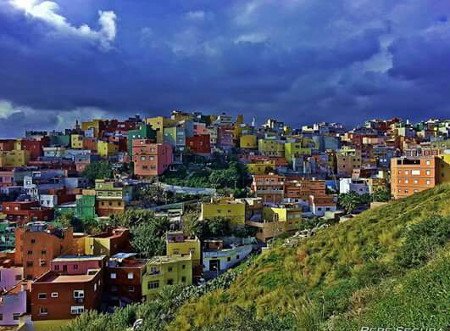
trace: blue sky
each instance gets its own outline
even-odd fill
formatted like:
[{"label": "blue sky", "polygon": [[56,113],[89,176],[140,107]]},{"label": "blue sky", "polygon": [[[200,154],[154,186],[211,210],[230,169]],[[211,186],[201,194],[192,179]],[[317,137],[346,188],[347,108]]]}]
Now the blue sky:
[{"label": "blue sky", "polygon": [[143,115],[166,114],[175,109],[191,111],[242,113],[250,120],[254,115],[259,123],[269,116],[298,125],[315,121],[340,121],[352,125],[368,118],[399,116],[413,120],[431,117],[450,117],[450,4],[448,0],[241,0],[237,1],[165,0],[0,0],[0,136],[16,135],[29,128],[43,129],[62,128],[79,119],[103,116],[125,117],[138,113]]}]

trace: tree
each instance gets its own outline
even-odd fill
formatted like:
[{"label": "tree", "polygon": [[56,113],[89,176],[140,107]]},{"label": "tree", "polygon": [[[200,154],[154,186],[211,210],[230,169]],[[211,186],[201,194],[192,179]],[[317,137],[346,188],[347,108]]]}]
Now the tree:
[{"label": "tree", "polygon": [[166,250],[165,241],[165,234],[170,228],[170,221],[165,217],[153,217],[131,228],[131,236],[132,234],[131,245],[135,251],[143,256],[148,257],[159,255],[164,255]]},{"label": "tree", "polygon": [[112,166],[109,162],[105,161],[99,161],[97,162],[93,162],[87,165],[85,169],[82,173],[82,175],[86,178],[92,183],[97,179],[108,179],[113,178],[113,171]]},{"label": "tree", "polygon": [[373,201],[380,202],[386,202],[390,201],[392,197],[391,192],[388,188],[383,188],[385,189],[379,188],[373,194]]},{"label": "tree", "polygon": [[349,192],[351,193],[344,193],[339,195],[338,200],[338,204],[343,208],[344,208],[347,213],[351,213],[360,203],[360,198],[357,193],[353,192]]}]

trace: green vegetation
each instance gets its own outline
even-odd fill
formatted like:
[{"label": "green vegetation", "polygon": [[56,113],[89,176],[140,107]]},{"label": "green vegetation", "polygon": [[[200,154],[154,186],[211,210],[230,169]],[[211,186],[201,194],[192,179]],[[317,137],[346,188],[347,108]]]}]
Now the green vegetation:
[{"label": "green vegetation", "polygon": [[245,165],[236,161],[230,161],[229,163],[211,162],[204,165],[192,165],[189,167],[184,166],[175,172],[167,172],[160,178],[161,182],[174,185],[190,187],[215,188],[225,192],[230,192],[240,197],[246,196],[246,188],[251,180],[250,176]]},{"label": "green vegetation", "polygon": [[[349,221],[321,230],[313,237],[303,240],[294,248],[286,248],[279,245],[256,259],[254,266],[246,271],[226,290],[218,290],[184,304],[177,312],[175,320],[169,325],[168,330],[244,330],[245,321],[261,325],[263,331],[268,324],[274,330],[359,330],[362,326],[381,327],[432,327],[446,329],[450,322],[450,293],[450,260],[449,213],[450,186],[442,186],[363,213]],[[417,248],[424,252],[416,253]]]},{"label": "green vegetation", "polygon": [[[214,285],[204,288],[189,287],[184,290],[164,289],[159,299],[139,305],[135,304],[118,310],[112,315],[89,313],[71,323],[67,330],[122,330],[132,325],[137,318],[143,318],[145,324],[141,330],[207,330],[212,331],[233,330],[360,330],[362,326],[379,327],[440,328],[445,331],[450,323],[450,219],[450,185],[444,185],[363,213],[349,221],[320,230],[312,237],[300,241],[297,247],[287,248],[277,243],[267,252],[216,279]],[[163,294],[172,291],[173,295]]]},{"label": "green vegetation", "polygon": [[82,176],[86,178],[92,183],[97,179],[109,179],[113,177],[113,169],[111,163],[107,161],[100,161],[96,162],[92,162],[86,166],[85,170],[83,171]]}]

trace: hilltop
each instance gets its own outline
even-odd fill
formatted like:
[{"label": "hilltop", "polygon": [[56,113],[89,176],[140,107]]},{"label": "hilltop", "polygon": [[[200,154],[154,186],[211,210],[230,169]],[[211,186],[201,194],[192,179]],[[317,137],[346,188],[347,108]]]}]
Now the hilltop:
[{"label": "hilltop", "polygon": [[316,236],[303,240],[297,247],[291,248],[277,246],[261,256],[226,289],[219,289],[186,303],[178,310],[175,320],[168,326],[168,330],[287,330],[357,330],[364,326],[377,327],[430,327],[446,329],[450,324],[450,210],[450,185],[444,185],[363,213],[350,221],[319,231]]},{"label": "hilltop", "polygon": [[90,312],[73,321],[65,330],[123,330],[132,325],[138,319],[143,319],[141,330],[205,330],[214,331],[237,330],[241,331],[304,330],[359,330],[363,327],[420,327],[446,330],[450,324],[450,219],[450,185],[443,185],[438,187],[363,213],[351,220],[318,231],[316,235],[302,240],[296,247],[286,248],[279,242],[267,252],[224,274],[205,287],[165,287],[155,300],[140,304],[134,304],[117,310],[112,314],[102,314]]}]

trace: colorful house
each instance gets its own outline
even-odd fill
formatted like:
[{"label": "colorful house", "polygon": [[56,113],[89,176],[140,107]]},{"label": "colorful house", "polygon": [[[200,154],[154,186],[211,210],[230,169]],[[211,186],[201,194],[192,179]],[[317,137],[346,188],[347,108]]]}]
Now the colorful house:
[{"label": "colorful house", "polygon": [[281,141],[273,139],[259,139],[258,144],[258,151],[262,154],[260,155],[269,156],[284,157],[285,151],[284,149],[285,145],[283,141]]},{"label": "colorful house", "polygon": [[71,148],[74,149],[83,149],[83,135],[79,134],[72,134],[71,137]]},{"label": "colorful house", "polygon": [[209,203],[201,203],[201,209],[200,220],[210,220],[216,218],[224,218],[230,221],[230,225],[241,226],[245,225],[245,203],[232,199],[218,199],[220,200],[213,201]]},{"label": "colorful house", "polygon": [[240,148],[243,149],[257,149],[258,147],[258,143],[256,135],[242,135],[240,138]]},{"label": "colorful house", "polygon": [[166,143],[162,144],[154,143],[149,140],[141,139],[133,139],[133,151],[134,173],[137,176],[145,177],[150,176],[158,176],[165,172],[173,162],[173,151],[172,146]]},{"label": "colorful house", "polygon": [[201,262],[201,243],[198,237],[188,237],[184,236],[183,232],[179,231],[169,232],[166,235],[166,255],[169,256],[192,256],[193,274],[194,278],[200,278],[202,273]]},{"label": "colorful house", "polygon": [[111,142],[99,140],[97,143],[97,152],[101,157],[106,158],[107,158],[116,154],[118,154],[117,153],[119,149],[118,145],[115,144]]},{"label": "colorful house", "polygon": [[141,124],[137,129],[133,130],[129,130],[127,133],[127,141],[128,153],[132,158],[132,152],[133,140],[136,139],[143,139],[150,140],[155,143],[157,139],[156,134],[156,130],[152,125],[148,124]]},{"label": "colorful house", "polygon": [[89,236],[84,238],[85,248],[85,255],[102,255],[111,256],[121,252],[125,252],[130,250],[130,234],[129,229],[125,228],[117,228],[106,232],[95,235]]},{"label": "colorful house", "polygon": [[143,277],[143,294],[149,301],[159,289],[165,286],[182,284],[183,285],[191,285],[193,280],[192,273],[192,256],[174,256],[155,256],[149,260],[146,267],[147,269],[145,274]]},{"label": "colorful house", "polygon": [[1,168],[6,167],[6,168],[13,167],[19,167],[27,165],[30,159],[30,152],[26,150],[16,149],[9,151],[4,151],[0,152],[0,166]]},{"label": "colorful house", "polygon": [[303,146],[301,142],[287,142],[289,143],[285,143],[285,158],[289,161],[287,162],[292,163],[293,159],[296,158],[307,155],[311,155],[312,150],[308,147],[303,147]]}]

